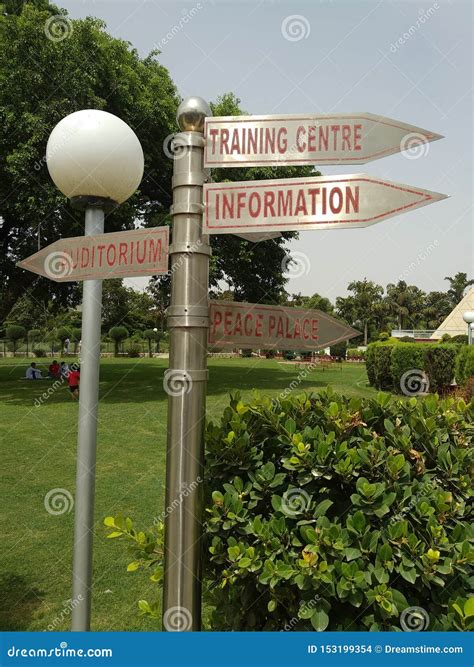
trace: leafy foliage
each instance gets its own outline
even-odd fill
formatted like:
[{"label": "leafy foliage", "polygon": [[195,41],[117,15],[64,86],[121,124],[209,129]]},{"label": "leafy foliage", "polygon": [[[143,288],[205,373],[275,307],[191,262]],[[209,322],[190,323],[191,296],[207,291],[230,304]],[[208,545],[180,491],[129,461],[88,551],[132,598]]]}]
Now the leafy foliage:
[{"label": "leafy foliage", "polygon": [[[329,389],[315,396],[300,395],[278,400],[256,396],[252,403],[244,403],[238,395],[231,397],[220,422],[207,425],[205,484],[205,575],[214,609],[210,626],[217,630],[400,630],[399,615],[408,606],[422,606],[430,616],[430,630],[466,630],[473,626],[472,602],[465,600],[473,583],[469,568],[473,558],[468,502],[472,494],[470,473],[473,435],[473,405],[432,395],[423,400],[398,401],[383,393],[370,400],[338,396]],[[159,522],[152,531],[137,531],[129,518],[106,517],[109,537],[126,539],[132,543],[134,554],[128,570],[147,569],[153,581],[161,582],[163,574],[163,526]],[[159,605],[140,600],[141,612],[159,617]]]}]

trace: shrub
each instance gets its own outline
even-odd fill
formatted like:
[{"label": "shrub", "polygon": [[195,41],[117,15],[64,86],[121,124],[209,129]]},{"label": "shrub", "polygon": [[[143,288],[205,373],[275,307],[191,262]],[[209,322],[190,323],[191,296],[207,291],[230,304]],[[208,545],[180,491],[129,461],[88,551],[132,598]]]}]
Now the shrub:
[{"label": "shrub", "polygon": [[33,353],[35,357],[40,358],[48,357],[47,356],[48,352],[47,351],[45,348],[37,347],[33,349]]},{"label": "shrub", "polygon": [[467,335],[460,334],[454,336],[449,339],[449,344],[455,343],[462,344],[466,344],[468,343],[468,339]]},{"label": "shrub", "polygon": [[340,359],[345,359],[346,357],[347,345],[347,341],[341,341],[341,342],[334,344],[330,346],[330,356]]},{"label": "shrub", "polygon": [[242,349],[241,352],[241,357],[244,358],[251,358],[252,356],[252,349]]},{"label": "shrub", "polygon": [[109,336],[114,342],[114,353],[117,357],[119,353],[119,347],[122,342],[128,337],[129,333],[125,326],[116,326],[111,328],[109,332]]},{"label": "shrub", "polygon": [[15,355],[18,346],[18,342],[26,337],[26,328],[20,325],[13,324],[6,327],[5,333],[7,338],[10,342],[13,353]]},{"label": "shrub", "polygon": [[[474,618],[467,613],[472,556],[467,505],[472,494],[469,473],[471,459],[473,406],[453,399],[440,399],[433,394],[425,399],[394,400],[384,393],[373,399],[347,398],[326,390],[315,396],[293,395],[281,400],[256,397],[251,404],[243,403],[238,395],[232,398],[219,423],[208,423],[206,437],[204,564],[205,590],[212,590],[205,602],[215,606],[209,622],[213,630],[400,630],[400,613],[408,607],[421,606],[430,616],[429,630],[468,630]],[[135,531],[131,520],[118,516],[104,519],[112,537],[124,538],[133,545],[134,559],[127,570],[142,568],[153,581],[162,581],[163,527],[159,521],[151,532]],[[152,616],[160,616],[160,605],[141,600],[139,609]]]},{"label": "shrub", "polygon": [[271,349],[269,350],[265,350],[264,354],[267,359],[271,359],[275,358],[276,353],[275,350]]},{"label": "shrub", "polygon": [[457,351],[456,346],[447,344],[439,345],[427,344],[425,350],[425,362],[423,367],[427,372],[430,384],[430,391],[441,391],[451,384],[454,378],[455,372],[455,363]]},{"label": "shrub", "polygon": [[140,357],[142,350],[141,346],[139,342],[135,340],[130,342],[127,347],[127,353],[128,357],[135,358],[136,358]]},{"label": "shrub", "polygon": [[291,350],[289,351],[283,351],[282,354],[283,358],[290,361],[295,359],[296,357],[296,352]]},{"label": "shrub", "polygon": [[390,334],[387,332],[380,332],[378,338],[379,341],[386,341],[390,338]]},{"label": "shrub", "polygon": [[375,386],[375,350],[378,343],[372,343],[367,346],[365,354],[366,367],[366,371],[368,376],[369,383],[371,386]]},{"label": "shrub", "polygon": [[361,361],[365,359],[365,352],[356,348],[352,348],[347,350],[346,357],[349,360],[354,360]]},{"label": "shrub", "polygon": [[423,344],[411,343],[407,343],[402,345],[398,345],[394,347],[391,356],[391,371],[393,386],[394,390],[398,392],[402,391],[402,386],[406,386],[406,381],[404,377],[408,373],[410,378],[412,375],[411,371],[420,371],[420,375],[425,369],[425,347]]},{"label": "shrub", "polygon": [[391,358],[392,350],[395,346],[388,343],[383,343],[376,345],[374,352],[374,375],[375,379],[374,384],[378,389],[392,389],[393,385],[391,366]]},{"label": "shrub", "polygon": [[468,345],[463,345],[458,351],[456,356],[455,367],[455,376],[457,384],[461,386],[465,383],[467,377],[465,373],[466,369],[466,361],[470,350]]}]

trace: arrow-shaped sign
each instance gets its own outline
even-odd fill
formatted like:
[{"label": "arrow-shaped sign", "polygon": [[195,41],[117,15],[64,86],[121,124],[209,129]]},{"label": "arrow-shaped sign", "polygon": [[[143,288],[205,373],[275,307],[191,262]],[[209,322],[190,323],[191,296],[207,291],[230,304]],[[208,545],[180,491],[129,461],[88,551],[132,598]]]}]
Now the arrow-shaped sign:
[{"label": "arrow-shaped sign", "polygon": [[167,226],[133,230],[92,236],[71,237],[59,240],[17,264],[19,267],[49,278],[57,282],[67,282],[94,279],[120,278],[168,273],[168,263],[169,231]]},{"label": "arrow-shaped sign", "polygon": [[304,230],[317,229],[366,227],[403,212],[412,210],[447,197],[446,195],[362,174],[343,175],[257,181],[210,183],[204,185],[204,199],[205,205],[203,229],[204,234],[243,233]]},{"label": "arrow-shaped sign", "polygon": [[358,331],[333,317],[319,310],[256,304],[227,301],[211,301],[209,307],[210,325],[208,341],[210,348],[228,347],[289,350],[317,350],[361,334]]},{"label": "arrow-shaped sign", "polygon": [[205,167],[277,166],[292,165],[348,164],[363,164],[400,151],[427,152],[426,143],[441,139],[442,135],[383,116],[366,113],[347,114],[243,116],[215,117],[205,118]]}]

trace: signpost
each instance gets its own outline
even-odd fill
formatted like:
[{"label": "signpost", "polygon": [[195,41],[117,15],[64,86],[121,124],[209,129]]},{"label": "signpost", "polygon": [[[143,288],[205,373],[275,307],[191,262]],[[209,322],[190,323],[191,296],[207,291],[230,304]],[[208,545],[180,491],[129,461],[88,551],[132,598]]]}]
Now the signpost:
[{"label": "signpost", "polygon": [[167,273],[168,267],[169,228],[166,226],[120,232],[68,238],[59,240],[17,264],[19,267],[49,278],[57,282],[68,282],[95,279],[118,278],[153,275]]},{"label": "signpost", "polygon": [[[199,630],[201,609],[201,548],[203,440],[207,375],[206,364],[208,347],[233,347],[306,351],[322,348],[358,335],[357,331],[321,311],[267,305],[208,300],[209,235],[231,233],[252,241],[272,239],[287,231],[362,227],[442,199],[445,195],[361,174],[225,183],[207,183],[210,167],[274,165],[362,164],[442,137],[437,134],[381,116],[369,114],[213,117],[205,100],[191,96],[179,105],[177,119],[181,131],[174,139],[181,149],[174,159],[173,188],[173,240],[169,253],[174,257],[168,323],[170,334],[170,360],[164,384],[169,395],[166,490],[166,506],[174,510],[166,513],[163,624],[165,630]],[[110,113],[88,109],[67,116],[53,130],[47,148],[48,169],[56,185],[77,208],[85,209],[85,236],[63,239],[25,259],[18,266],[60,282],[83,280],[82,371],[79,416],[73,578],[73,595],[72,630],[90,629],[93,515],[99,371],[102,279],[166,273],[168,267],[168,227],[104,234],[104,211],[123,203],[134,193],[142,178],[144,161],[141,146],[131,128]]]},{"label": "signpost", "polygon": [[227,301],[211,301],[209,307],[210,328],[208,342],[210,348],[230,347],[281,350],[312,351],[326,347],[359,335],[359,332],[333,317],[318,310],[266,305]]},{"label": "signpost", "polygon": [[239,182],[209,183],[204,185],[204,232],[208,234],[237,234],[253,232],[296,231],[318,229],[366,227],[403,212],[446,198],[446,195],[362,174],[343,175]]},{"label": "signpost", "polygon": [[243,116],[206,118],[205,129],[205,167],[279,166],[286,165],[342,164],[361,164],[442,138],[441,135],[382,116],[368,113],[348,114]]}]

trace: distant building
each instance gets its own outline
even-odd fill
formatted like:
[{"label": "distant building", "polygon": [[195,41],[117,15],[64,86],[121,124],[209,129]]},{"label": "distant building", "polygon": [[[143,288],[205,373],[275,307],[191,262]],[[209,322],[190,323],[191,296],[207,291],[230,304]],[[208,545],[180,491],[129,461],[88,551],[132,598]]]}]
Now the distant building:
[{"label": "distant building", "polygon": [[437,330],[433,332],[431,339],[439,339],[446,333],[452,336],[467,334],[467,325],[463,318],[463,314],[467,311],[474,311],[474,286],[466,294],[456,307],[451,312],[445,319]]}]

